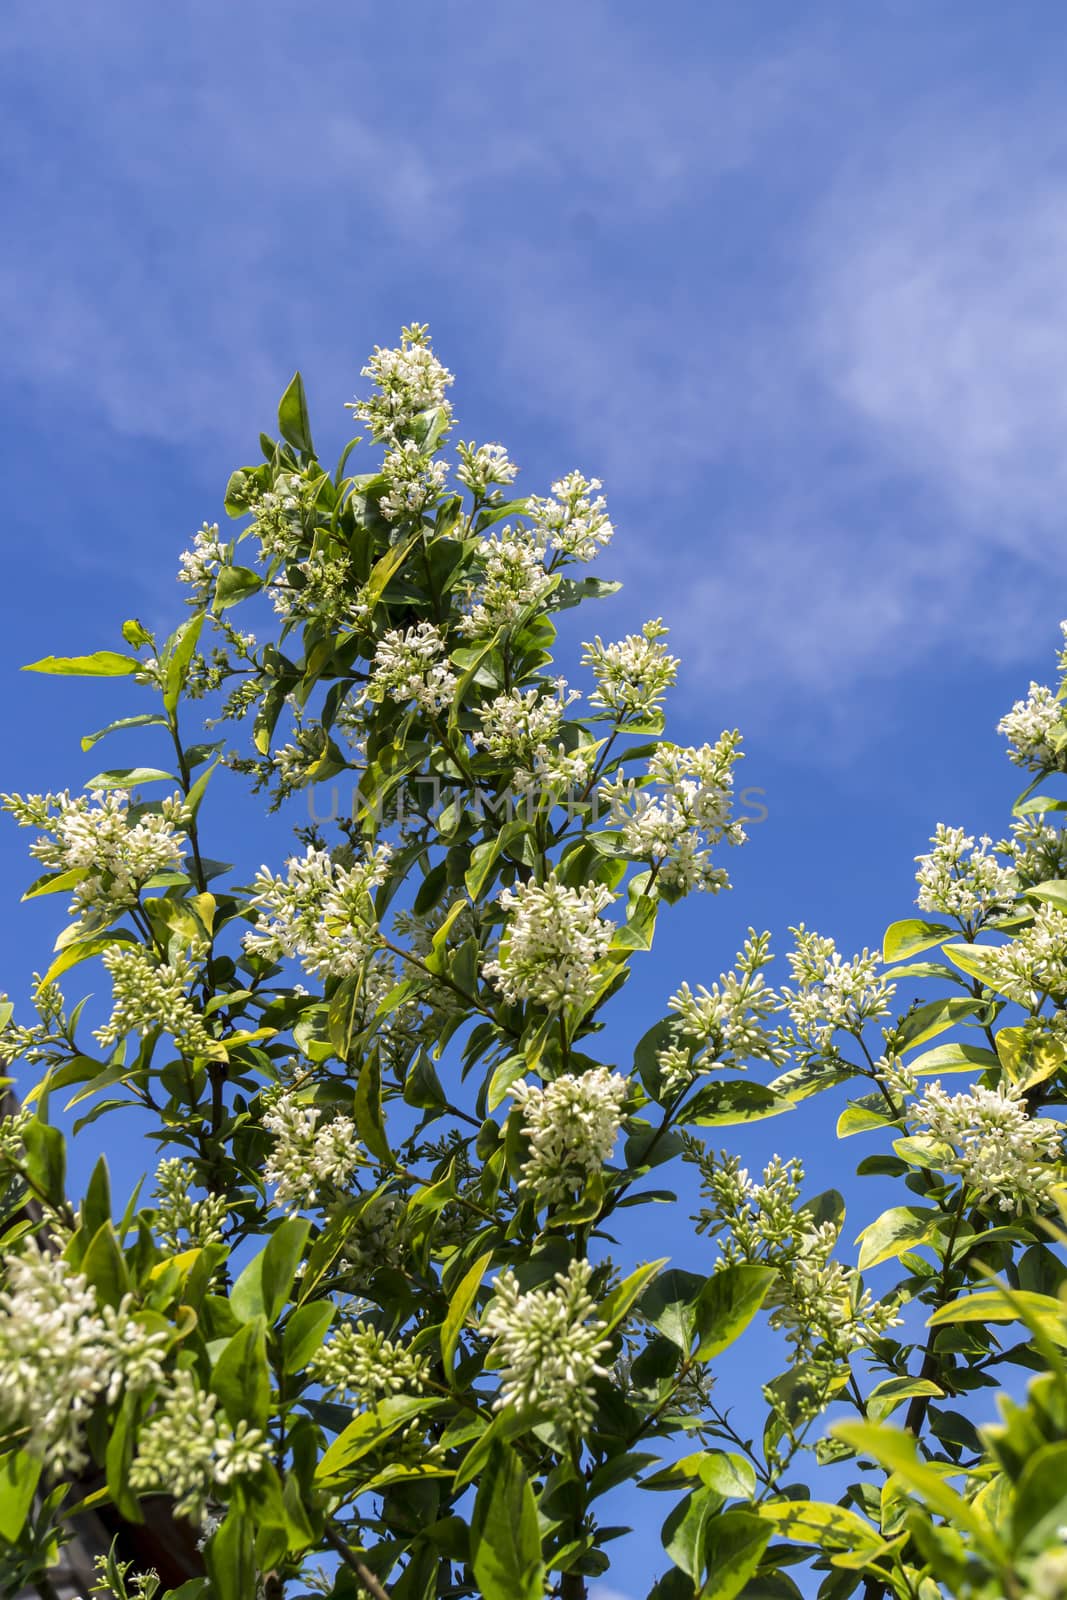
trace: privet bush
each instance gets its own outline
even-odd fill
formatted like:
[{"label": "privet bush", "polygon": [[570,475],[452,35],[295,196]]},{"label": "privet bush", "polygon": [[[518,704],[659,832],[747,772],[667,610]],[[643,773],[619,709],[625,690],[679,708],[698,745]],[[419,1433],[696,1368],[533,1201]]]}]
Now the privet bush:
[{"label": "privet bush", "polygon": [[[0,1311],[0,1518],[5,1594],[35,1583],[40,1593],[79,1514],[94,1507],[118,1536],[96,1592],[232,1600],[298,1595],[574,1600],[611,1567],[616,1490],[641,1485],[650,1544],[663,1528],[657,1600],[976,1596],[1067,1595],[1067,1322],[1056,1223],[1063,1201],[1062,1126],[1050,1116],[1067,1082],[1067,800],[1032,791],[1067,765],[1062,698],[1036,685],[1001,724],[1033,784],[999,843],[940,826],[918,871],[920,919],[893,923],[883,953],[842,957],[829,937],[796,928],[786,984],[772,984],[770,935],[752,932],[731,971],[675,994],[625,1062],[603,1059],[603,1018],[673,901],[726,887],[730,849],[744,840],[732,800],[739,734],[687,749],[666,738],[663,706],[678,669],[659,620],[617,643],[589,638],[574,688],[554,668],[555,615],[616,587],[583,571],[613,534],[598,482],[572,471],[543,496],[512,497],[517,470],[502,445],[451,444],[450,378],[418,325],[364,368],[369,394],[352,405],[375,463],[361,473],[353,440],[332,475],[317,460],[300,377],[288,387],[262,463],[234,472],[224,498],[234,537],[206,524],[180,563],[190,615],[165,642],[127,622],[124,649],[36,662],[38,672],[126,679],[139,708],[82,743],[133,728],[153,764],[101,772],[84,793],[4,797],[43,873],[28,892],[70,899],[29,1027],[4,1012],[3,1060],[20,1068],[0,1135],[4,1204]],[[836,1126],[868,1147],[858,1172],[898,1183],[897,1202],[844,1236],[841,1195],[809,1192],[797,1161],[775,1158],[758,1178],[741,1169],[725,1131],[846,1083],[855,1090]],[[319,784],[346,796],[334,821],[303,826],[292,858],[259,869],[214,860],[199,817],[221,763],[275,804]],[[114,1148],[130,1105],[148,1118],[159,1161],[144,1187],[114,1198],[103,1157],[81,1197],[68,1193],[59,1109]],[[718,1358],[759,1319],[777,1330],[784,1369],[735,1417],[715,1385]],[[701,1273],[631,1258],[623,1209],[654,1202]],[[667,1187],[680,1162],[695,1167],[702,1203],[693,1223]],[[83,1015],[87,961],[107,973],[110,1003]],[[146,1525],[177,1579],[138,1562]],[[234,623],[239,604],[269,627],[259,643]]]}]

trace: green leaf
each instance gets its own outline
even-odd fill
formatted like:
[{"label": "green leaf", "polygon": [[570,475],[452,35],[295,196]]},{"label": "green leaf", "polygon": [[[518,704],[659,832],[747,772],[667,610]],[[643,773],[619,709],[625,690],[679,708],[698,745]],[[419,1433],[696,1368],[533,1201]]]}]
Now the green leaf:
[{"label": "green leaf", "polygon": [[865,1548],[874,1549],[883,1543],[883,1534],[848,1508],[838,1505],[801,1499],[761,1504],[758,1515],[772,1524],[785,1537],[834,1549],[856,1550]]},{"label": "green leaf", "polygon": [[730,1126],[779,1115],[794,1110],[793,1101],[756,1082],[743,1080],[717,1080],[698,1091],[694,1099],[684,1106],[680,1121],[700,1126]]},{"label": "green leaf", "polygon": [[287,1320],[282,1336],[282,1369],[287,1375],[301,1372],[322,1346],[335,1314],[335,1307],[327,1301],[315,1301],[303,1305],[293,1312]]},{"label": "green leaf", "polygon": [[535,1499],[517,1454],[507,1445],[498,1442],[491,1451],[477,1491],[471,1522],[471,1551],[474,1574],[484,1600],[543,1600],[545,1575]]},{"label": "green leaf", "polygon": [[51,983],[65,972],[83,961],[101,953],[117,943],[134,943],[131,935],[118,931],[111,932],[72,942],[64,947],[52,962],[42,981],[46,984]]},{"label": "green leaf", "polygon": [[934,1074],[963,1072],[998,1065],[998,1055],[983,1047],[957,1043],[950,1043],[934,1047],[909,1063],[909,1070],[921,1076]]},{"label": "green leaf", "polygon": [[706,1561],[710,1574],[700,1592],[700,1600],[733,1600],[744,1592],[759,1565],[770,1539],[772,1530],[758,1517],[746,1511],[732,1510],[721,1513],[710,1522],[707,1529]]},{"label": "green leaf", "polygon": [[205,612],[198,612],[179,626],[166,642],[160,659],[164,670],[164,685],[163,700],[166,711],[172,714],[176,709],[187,679],[189,667],[196,649],[205,616]]},{"label": "green leaf", "polygon": [[144,767],[108,770],[97,774],[84,785],[87,790],[131,790],[143,784],[165,781],[173,785],[178,781],[174,774],[158,768]]},{"label": "green leaf", "polygon": [[604,1323],[606,1332],[611,1333],[618,1327],[634,1304],[638,1300],[650,1281],[666,1266],[669,1258],[661,1258],[652,1262],[641,1265],[613,1290],[597,1308],[598,1318]]},{"label": "green leaf", "polygon": [[245,1325],[230,1339],[215,1363],[210,1386],[218,1396],[232,1425],[243,1420],[253,1427],[266,1428],[270,1403],[270,1379],[265,1346],[265,1326],[258,1317],[254,1322]]},{"label": "green leaf", "polygon": [[903,1018],[895,1033],[895,1044],[898,1051],[913,1048],[942,1032],[955,1023],[986,1009],[984,1003],[977,999],[950,998],[925,1004]]},{"label": "green leaf", "polygon": [[73,657],[49,656],[23,667],[22,670],[54,675],[108,677],[126,676],[140,670],[141,664],[136,658],[109,651],[100,651],[90,655]]},{"label": "green leaf", "polygon": [[884,1261],[898,1257],[904,1252],[928,1242],[935,1235],[943,1214],[934,1208],[914,1206],[897,1206],[888,1209],[858,1235],[856,1242],[862,1242],[857,1268],[862,1272]]},{"label": "green leaf", "polygon": [[698,1301],[708,1282],[704,1277],[676,1268],[664,1272],[646,1288],[641,1298],[641,1310],[654,1327],[688,1356],[691,1349],[696,1322],[696,1309]]},{"label": "green leaf", "polygon": [[1061,911],[1067,912],[1067,882],[1059,880],[1049,880],[1025,890],[1024,893],[1027,898],[1033,898],[1052,905]]},{"label": "green leaf", "polygon": [[147,713],[121,718],[90,734],[82,737],[80,743],[83,751],[87,751],[104,737],[112,732],[133,728],[155,726],[167,727],[166,718],[154,713]]},{"label": "green leaf", "polygon": [[701,1292],[695,1307],[696,1359],[707,1361],[718,1355],[738,1338],[762,1306],[777,1276],[775,1269],[752,1264],[743,1263],[728,1266],[712,1275]]},{"label": "green leaf", "polygon": [[129,1485],[129,1473],[135,1454],[135,1438],[134,1425],[138,1402],[137,1396],[126,1394],[109,1433],[105,1455],[105,1468],[108,1493],[120,1515],[129,1522],[140,1523],[144,1521],[138,1500]]},{"label": "green leaf", "polygon": [[354,1465],[417,1415],[440,1407],[443,1402],[424,1397],[390,1396],[358,1415],[331,1444],[320,1459],[315,1474],[316,1485],[322,1485],[347,1475]]},{"label": "green leaf", "polygon": [[263,579],[253,570],[243,566],[227,565],[220,568],[216,581],[212,611],[218,614],[258,592],[263,587]]},{"label": "green leaf", "polygon": [[314,454],[307,403],[301,375],[297,370],[284,393],[278,407],[278,425],[283,438],[297,450],[308,455]]},{"label": "green leaf", "polygon": [[721,1508],[721,1497],[709,1487],[703,1486],[687,1494],[667,1517],[661,1532],[661,1541],[672,1562],[698,1585],[702,1581],[705,1569],[705,1545],[708,1520]]},{"label": "green leaf", "polygon": [[32,1505],[43,1464],[42,1460],[23,1449],[8,1452],[0,1458],[0,1538],[13,1544],[18,1540]]},{"label": "green leaf", "polygon": [[892,923],[886,931],[883,943],[883,959],[887,964],[921,952],[940,944],[947,938],[954,937],[958,931],[945,924],[927,922],[920,919],[906,919]]},{"label": "green leaf", "polygon": [[1067,1519],[1067,1442],[1059,1441],[1043,1445],[1027,1460],[1016,1486],[1011,1521],[1012,1536],[1016,1551],[1022,1554],[1039,1554],[1049,1543],[1058,1543],[1057,1530]]},{"label": "green leaf", "polygon": [[98,1228],[78,1269],[88,1280],[103,1303],[116,1308],[130,1288],[129,1273],[110,1218]]},{"label": "green leaf", "polygon": [[446,1375],[451,1376],[454,1366],[454,1360],[463,1326],[474,1303],[483,1278],[492,1260],[493,1253],[490,1251],[479,1257],[464,1276],[452,1294],[447,1314],[441,1328],[441,1341],[442,1357]]},{"label": "green leaf", "polygon": [[258,1578],[254,1556],[254,1537],[252,1521],[237,1505],[232,1505],[222,1525],[208,1541],[204,1552],[210,1578],[213,1600],[247,1600],[257,1592]]},{"label": "green leaf", "polygon": [[263,1310],[268,1324],[274,1324],[287,1302],[310,1228],[308,1219],[293,1217],[283,1221],[271,1236],[263,1252],[261,1279]]},{"label": "green leaf", "polygon": [[26,1153],[25,1168],[37,1192],[53,1206],[59,1207],[64,1199],[66,1167],[65,1141],[61,1131],[35,1118],[26,1127],[23,1138]]},{"label": "green leaf", "polygon": [[360,1066],[353,1106],[354,1115],[358,1133],[370,1152],[380,1160],[389,1163],[392,1158],[384,1123],[381,1094],[381,1075],[377,1052],[373,1051],[364,1058]]}]

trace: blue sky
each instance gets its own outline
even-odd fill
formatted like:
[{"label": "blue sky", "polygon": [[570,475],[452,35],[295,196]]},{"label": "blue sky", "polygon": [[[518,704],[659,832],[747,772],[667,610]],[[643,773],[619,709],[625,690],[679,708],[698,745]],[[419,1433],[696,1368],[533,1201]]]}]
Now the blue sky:
[{"label": "blue sky", "polygon": [[[89,776],[76,736],[109,717],[107,690],[14,676],[35,655],[109,645],[123,615],[170,627],[177,615],[176,557],[200,522],[218,515],[230,467],[251,458],[294,366],[305,372],[318,439],[340,446],[365,353],[413,319],[430,322],[439,354],[456,372],[461,435],[504,439],[533,490],[575,465],[604,479],[618,540],[601,567],[627,586],[586,625],[616,635],[663,613],[686,665],[674,705],[677,737],[695,741],[740,724],[750,750],[744,781],[764,788],[769,815],[734,861],[735,894],[679,908],[628,992],[618,1036],[641,1031],[680,980],[711,981],[751,922],[783,934],[799,918],[858,947],[910,909],[912,860],[938,819],[999,835],[1018,784],[994,728],[1033,676],[1048,682],[1058,638],[1067,453],[1067,134],[1061,104],[1067,37],[1054,4],[707,4],[429,5],[186,3],[166,8],[8,0],[0,63],[5,244],[0,263],[8,511],[0,663],[7,712],[2,787],[57,788]],[[1,835],[3,986],[20,996],[53,931],[51,906],[14,909],[27,875],[22,835]],[[806,1111],[739,1141],[752,1158],[786,1143],[825,1169],[832,1153],[826,1112]],[[642,1575],[657,1565],[654,1526],[632,1547]],[[219,831],[242,837],[249,819],[218,814]],[[285,847],[264,830],[250,864]]]}]

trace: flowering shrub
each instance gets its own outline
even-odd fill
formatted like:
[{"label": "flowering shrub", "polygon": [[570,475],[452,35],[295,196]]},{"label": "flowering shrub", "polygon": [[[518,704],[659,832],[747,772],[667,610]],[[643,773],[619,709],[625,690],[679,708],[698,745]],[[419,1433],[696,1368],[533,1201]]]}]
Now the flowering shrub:
[{"label": "flowering shrub", "polygon": [[[17,1070],[0,1127],[0,1584],[41,1591],[83,1503],[106,1512],[118,1537],[94,1593],[176,1600],[279,1600],[314,1590],[342,1600],[580,1600],[611,1566],[613,1492],[636,1482],[661,1527],[662,1573],[649,1600],[821,1599],[1067,1596],[1067,1316],[1057,1219],[1066,1206],[1060,1106],[1067,1094],[1067,851],[1061,799],[1033,791],[1064,766],[1063,694],[1035,686],[1001,724],[1034,782],[1000,843],[940,824],[918,867],[918,917],[892,924],[881,952],[843,953],[821,932],[795,928],[785,983],[774,980],[770,934],[752,931],[732,971],[682,982],[626,1062],[602,1059],[603,1017],[672,901],[730,885],[724,855],[745,841],[733,804],[739,733],[687,748],[666,738],[665,701],[680,669],[659,619],[619,642],[587,642],[574,688],[554,671],[555,615],[616,587],[581,571],[613,538],[600,481],[569,471],[542,496],[508,499],[519,472],[503,445],[461,442],[449,461],[452,378],[417,325],[363,369],[371,392],[352,403],[377,457],[357,473],[354,440],[331,475],[318,461],[300,378],[287,389],[262,462],[233,473],[224,496],[233,536],[206,522],[179,564],[189,617],[164,641],[129,621],[122,649],[35,662],[36,671],[126,680],[136,705],[85,745],[127,729],[166,752],[92,778],[85,796],[3,796],[44,872],[29,892],[67,896],[69,917],[34,991],[34,1023],[0,1011],[0,1061]],[[847,1244],[840,1193],[806,1193],[800,1163],[775,1156],[757,1181],[718,1143],[732,1124],[782,1116],[814,1094],[839,1113],[838,1134],[875,1140],[858,1171],[903,1191]],[[213,860],[200,813],[221,765],[279,804],[350,774],[352,813],[298,829],[301,848],[274,869]],[[79,1200],[69,1194],[57,1108],[110,1127],[126,1105],[140,1108],[160,1149],[155,1182],[114,1204],[104,1157]],[[778,1337],[782,1363],[738,1416],[716,1387],[720,1357],[760,1317]],[[631,1259],[620,1215],[639,1204],[662,1205],[702,1271]],[[169,1575],[134,1567],[132,1529],[166,1516]],[[95,1028],[65,996],[90,962],[112,991]],[[1012,1364],[1036,1377],[993,1424],[989,1391]],[[687,1162],[701,1193],[693,1228],[665,1182]],[[265,642],[232,623],[239,604],[254,610]]]}]

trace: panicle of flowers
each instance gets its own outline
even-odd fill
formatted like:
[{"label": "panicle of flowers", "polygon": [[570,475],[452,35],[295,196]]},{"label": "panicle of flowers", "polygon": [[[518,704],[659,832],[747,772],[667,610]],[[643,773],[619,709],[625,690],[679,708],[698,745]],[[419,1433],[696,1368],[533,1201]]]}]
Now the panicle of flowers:
[{"label": "panicle of flowers", "polygon": [[169,961],[159,961],[148,948],[138,945],[117,945],[103,952],[102,962],[112,978],[113,1008],[108,1022],[94,1031],[94,1037],[106,1048],[132,1032],[146,1035],[158,1029],[170,1034],[180,1052],[192,1056],[208,1053],[212,1044],[203,1019],[187,991],[197,978],[197,967],[187,954],[179,953]]},{"label": "panicle of flowers", "polygon": [[662,640],[668,631],[659,618],[645,623],[640,635],[629,635],[623,640],[605,645],[599,636],[591,643],[584,643],[582,663],[592,671],[598,687],[590,697],[590,703],[614,715],[617,720],[639,720],[657,709],[669,687],[675,682],[680,660],[669,654]]},{"label": "panicle of flowers", "polygon": [[992,852],[992,841],[987,835],[976,841],[961,828],[953,828],[939,822],[931,841],[931,852],[917,857],[918,906],[922,910],[955,917],[971,926],[996,910],[1003,910],[1013,902],[1018,888],[1016,875],[1012,868],[1001,864]]},{"label": "panicle of flowers", "polygon": [[609,803],[611,824],[622,829],[622,847],[629,856],[651,863],[663,887],[679,895],[696,890],[715,892],[730,886],[728,872],[712,864],[711,849],[722,840],[734,845],[744,843],[745,835],[740,823],[730,819],[733,799],[733,766],[741,757],[739,732],[724,732],[715,745],[686,748],[663,742],[649,761],[645,785],[621,776],[602,785],[600,795]]},{"label": "panicle of flowers", "polygon": [[347,1188],[364,1158],[353,1121],[345,1115],[338,1115],[322,1124],[322,1110],[300,1100],[294,1091],[282,1090],[273,1092],[262,1118],[263,1126],[273,1135],[273,1144],[264,1169],[264,1181],[276,1189],[274,1203],[293,1211],[319,1204],[321,1192]]},{"label": "panicle of flowers", "polygon": [[773,1266],[778,1274],[768,1301],[771,1326],[783,1332],[793,1348],[794,1361],[840,1362],[900,1321],[898,1300],[875,1301],[855,1271],[831,1259],[839,1231],[831,1220],[818,1224],[799,1202],[804,1173],[801,1163],[774,1156],[763,1171],[762,1182],[753,1181],[736,1156],[721,1152],[717,1160],[694,1140],[688,1156],[700,1166],[703,1196],[710,1202],[697,1217],[698,1230],[717,1238],[721,1255],[715,1269],[742,1262]]},{"label": "panicle of flowers", "polygon": [[44,829],[29,851],[48,871],[84,874],[74,886],[70,914],[79,916],[91,911],[111,918],[136,902],[139,891],[157,872],[179,868],[186,839],[184,804],[179,793],[165,799],[158,809],[132,814],[127,794],[95,791],[91,795],[73,797],[67,792],[56,795],[0,795],[0,807],[12,814],[20,825]]},{"label": "panicle of flowers", "polygon": [[305,855],[287,860],[285,877],[273,875],[264,865],[253,882],[255,894],[252,904],[261,908],[254,930],[244,936],[245,951],[275,960],[285,957],[298,957],[308,973],[321,979],[348,976],[360,971],[377,949],[380,941],[371,892],[385,880],[391,853],[389,846],[379,845],[347,869],[333,861],[327,851],[309,846]]},{"label": "panicle of flowers", "polygon": [[986,957],[989,967],[989,981],[999,993],[1027,1008],[1036,1008],[1046,996],[1052,995],[1058,1002],[1067,998],[1067,915],[1048,904],[1040,904],[1036,910],[1031,925],[1017,932],[1006,944],[989,948]]},{"label": "panicle of flowers", "polygon": [[[8,1100],[0,1090],[0,1175],[6,1169],[23,1163],[25,1156],[25,1134],[33,1119],[33,1114],[25,1107],[17,1106],[14,1100]],[[5,1110],[4,1106],[16,1107],[12,1110]]]},{"label": "panicle of flowers", "polygon": [[590,999],[593,968],[609,949],[615,926],[602,920],[599,914],[617,897],[603,885],[585,885],[576,890],[558,882],[553,874],[543,885],[531,881],[503,891],[498,901],[509,915],[497,959],[486,963],[484,970],[511,1003],[527,1001],[553,1009]]},{"label": "panicle of flowers", "polygon": [[249,530],[259,541],[261,561],[277,556],[286,562],[297,561],[307,543],[304,522],[307,487],[299,474],[282,470],[275,476],[270,488],[265,489],[253,479],[245,478],[249,508],[253,517]]},{"label": "panicle of flowers", "polygon": [[218,523],[207,524],[206,520],[194,536],[193,545],[180,556],[179,581],[189,584],[199,591],[204,591],[213,583],[219,568],[225,559],[225,548],[220,540]]},{"label": "panicle of flowers", "polygon": [[351,556],[336,543],[322,539],[304,561],[291,557],[286,576],[275,580],[269,589],[275,614],[286,621],[302,617],[313,617],[318,621],[340,627],[357,627],[365,618],[369,610],[362,602],[362,591],[355,585]]},{"label": "panicle of flowers", "polygon": [[176,1157],[162,1160],[157,1167],[155,1185],[155,1229],[164,1248],[174,1254],[193,1246],[204,1247],[220,1240],[229,1205],[225,1196],[212,1194],[202,1199],[195,1199],[191,1192],[197,1182],[195,1168],[192,1162]]},{"label": "panicle of flowers", "polygon": [[567,1431],[585,1431],[594,1417],[593,1380],[611,1376],[599,1359],[610,1349],[603,1323],[595,1316],[595,1304],[587,1291],[593,1270],[586,1260],[571,1262],[566,1273],[557,1273],[551,1286],[521,1293],[514,1273],[508,1268],[495,1279],[493,1293],[482,1320],[482,1330],[495,1341],[492,1359],[501,1370],[501,1390],[494,1407],[513,1405],[520,1414],[539,1410]]},{"label": "panicle of flowers", "polygon": [[846,962],[837,951],[833,939],[808,930],[802,925],[791,929],[797,945],[788,957],[796,989],[785,986],[780,990],[800,1044],[817,1054],[831,1051],[836,1030],[858,1034],[866,1024],[889,1014],[889,1002],[896,986],[878,975],[879,960],[866,949]]},{"label": "panicle of flowers", "polygon": [[1028,1115],[1023,1095],[1005,1082],[992,1089],[979,1086],[950,1097],[935,1080],[911,1108],[908,1120],[913,1129],[923,1131],[952,1150],[938,1158],[944,1171],[958,1174],[965,1186],[976,1191],[980,1201],[994,1201],[998,1210],[1020,1214],[1039,1211],[1048,1204],[1050,1189],[1062,1179],[1063,1131],[1061,1124]]},{"label": "panicle of flowers", "polygon": [[574,560],[588,562],[610,543],[614,533],[604,498],[595,492],[603,486],[598,478],[586,479],[579,471],[573,471],[551,485],[552,498],[529,497],[527,507],[538,541],[546,548]]},{"label": "panicle of flowers", "polygon": [[404,1199],[395,1191],[385,1190],[370,1195],[357,1214],[352,1228],[346,1237],[344,1252],[344,1268],[365,1281],[382,1269],[399,1269],[403,1264],[408,1238],[407,1209]]},{"label": "panicle of flowers", "polygon": [[448,468],[446,463],[427,457],[413,439],[404,439],[386,454],[381,470],[388,486],[380,501],[381,514],[390,521],[419,516],[439,498],[447,482]]},{"label": "panicle of flowers", "polygon": [[510,460],[505,446],[499,443],[488,443],[476,447],[473,442],[461,442],[457,445],[459,464],[456,470],[456,477],[479,500],[490,498],[494,486],[511,484],[518,475],[518,467]]},{"label": "panicle of flowers", "polygon": [[499,759],[529,760],[558,737],[567,707],[581,698],[580,691],[568,691],[565,679],[558,678],[553,695],[536,688],[525,691],[513,689],[496,697],[477,710],[482,727],[471,734],[472,743]]},{"label": "panicle of flowers", "polygon": [[1000,719],[997,730],[1009,740],[1009,758],[1017,765],[1032,771],[1056,770],[1063,766],[1063,747],[1061,741],[1064,731],[1063,704],[1048,687],[1032,681],[1027,698],[1015,702],[1011,710]]},{"label": "panicle of flowers", "polygon": [[460,631],[470,638],[482,638],[492,635],[500,629],[513,627],[527,616],[551,590],[556,581],[544,569],[544,548],[528,531],[509,527],[480,541],[478,553],[482,562],[481,582],[469,592],[470,611],[457,623]]},{"label": "panicle of flowers", "polygon": [[383,1397],[403,1393],[414,1395],[422,1392],[429,1374],[429,1362],[425,1355],[416,1354],[400,1342],[390,1340],[377,1328],[360,1319],[353,1324],[345,1324],[312,1360],[309,1370],[313,1379],[343,1399],[353,1399],[357,1406],[370,1406]]},{"label": "panicle of flowers", "polygon": [[522,1168],[521,1187],[532,1191],[541,1205],[563,1204],[578,1197],[611,1156],[623,1118],[623,1109],[629,1089],[629,1079],[601,1065],[579,1075],[563,1074],[542,1089],[522,1079],[509,1090],[521,1112],[523,1127],[530,1144],[530,1152]]},{"label": "panicle of flowers", "polygon": [[413,701],[426,713],[433,715],[451,704],[458,682],[449,665],[445,642],[438,627],[425,621],[405,630],[389,630],[379,641],[376,649],[369,691],[372,699],[380,701],[389,698],[402,705]]},{"label": "panicle of flowers", "polygon": [[1020,890],[1054,879],[1067,878],[1067,828],[1050,826],[1045,820],[1045,815],[1041,813],[1018,819],[1011,824],[1011,837],[1000,840],[995,846],[996,852],[1009,858]]},{"label": "panicle of flowers", "polygon": [[763,1060],[779,1067],[789,1055],[776,1033],[769,1032],[764,1024],[781,1009],[781,998],[767,983],[762,969],[773,961],[769,931],[758,934],[751,928],[742,950],[738,952],[734,970],[722,973],[710,989],[701,984],[695,992],[684,982],[667,1004],[678,1015],[685,1044],[665,1047],[658,1055],[665,1094],[672,1096],[684,1089],[701,1073],[722,1064],[743,1070],[750,1059]]},{"label": "panicle of flowers", "polygon": [[225,1499],[231,1485],[254,1478],[270,1461],[270,1444],[261,1431],[241,1420],[233,1430],[217,1415],[217,1397],[200,1389],[192,1372],[184,1369],[177,1371],[163,1393],[158,1406],[140,1432],[136,1456],[130,1468],[130,1487],[141,1493],[163,1492],[174,1497],[176,1514],[199,1525],[203,1520],[208,1500],[220,1494]]},{"label": "panicle of flowers", "polygon": [[430,346],[428,325],[413,324],[402,329],[400,347],[390,348],[376,347],[367,365],[361,369],[361,375],[374,381],[377,391],[367,399],[355,401],[348,406],[358,418],[369,426],[373,439],[390,443],[401,437],[418,414],[432,407],[444,407],[450,415],[451,408],[445,397],[446,390],[454,381],[453,375],[435,357]]},{"label": "panicle of flowers", "polygon": [[99,1305],[94,1288],[61,1257],[45,1252],[31,1236],[3,1260],[5,1284],[0,1294],[0,1432],[25,1431],[29,1451],[44,1460],[50,1478],[78,1472],[89,1458],[83,1437],[87,1418],[99,1400],[113,1403],[124,1389],[135,1392],[161,1380],[163,1333],[149,1331],[135,1321],[128,1295],[117,1308]]}]

